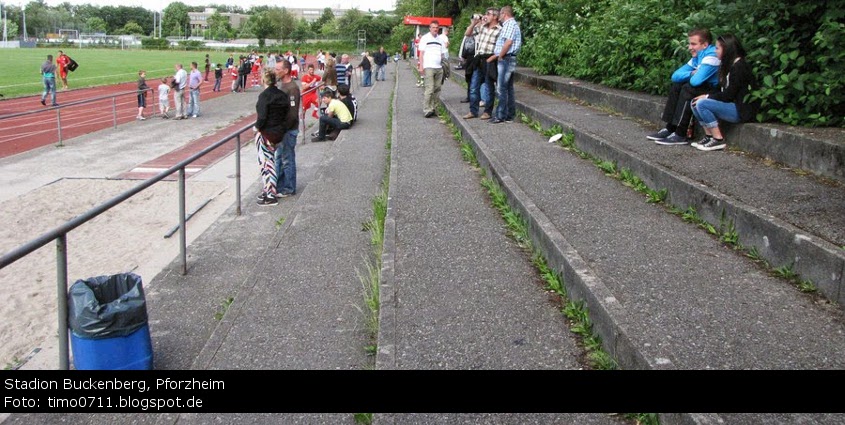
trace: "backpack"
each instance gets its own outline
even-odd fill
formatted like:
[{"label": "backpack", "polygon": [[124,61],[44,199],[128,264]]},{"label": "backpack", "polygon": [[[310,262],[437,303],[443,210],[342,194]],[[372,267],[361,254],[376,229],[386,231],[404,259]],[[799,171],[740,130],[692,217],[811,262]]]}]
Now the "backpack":
[{"label": "backpack", "polygon": [[74,60],[68,56],[69,62],[67,66],[67,69],[72,72],[76,70],[78,67],[78,63]]},{"label": "backpack", "polygon": [[468,36],[470,37],[465,37],[462,45],[461,58],[465,59],[472,58],[475,54],[476,47],[475,46],[475,41],[474,36]]}]

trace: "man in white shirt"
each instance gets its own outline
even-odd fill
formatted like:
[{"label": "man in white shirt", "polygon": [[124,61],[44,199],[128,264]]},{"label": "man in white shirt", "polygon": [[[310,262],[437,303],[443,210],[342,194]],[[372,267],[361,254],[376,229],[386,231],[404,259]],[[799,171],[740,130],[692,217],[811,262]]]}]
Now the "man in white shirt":
[{"label": "man in white shirt", "polygon": [[419,73],[423,76],[425,90],[424,94],[423,109],[426,119],[434,116],[441,88],[443,75],[442,62],[446,49],[446,42],[439,34],[439,21],[433,20],[429,26],[430,32],[424,35],[420,40],[418,49],[420,57],[418,67]]},{"label": "man in white shirt", "polygon": [[175,67],[176,72],[174,76],[174,84],[173,95],[176,112],[175,119],[182,119],[186,118],[184,111],[184,91],[188,83],[187,73],[183,68],[181,63],[177,63]]}]

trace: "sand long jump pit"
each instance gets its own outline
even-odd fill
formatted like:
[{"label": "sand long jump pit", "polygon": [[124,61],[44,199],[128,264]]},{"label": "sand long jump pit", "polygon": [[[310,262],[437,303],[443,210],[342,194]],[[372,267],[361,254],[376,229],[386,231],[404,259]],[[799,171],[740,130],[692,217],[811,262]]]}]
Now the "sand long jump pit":
[{"label": "sand long jump pit", "polygon": [[[154,283],[151,279],[179,254],[178,232],[168,239],[164,237],[178,222],[178,181],[161,181],[68,233],[68,286],[78,279],[130,272],[140,275],[146,291]],[[0,361],[5,368],[17,368],[37,352],[40,361],[27,363],[24,368],[58,369],[57,354],[42,354],[55,351],[58,344],[56,244],[52,242],[0,271],[0,285],[2,296],[0,304]],[[100,204],[139,184],[137,180],[86,179],[65,178],[0,203],[0,252],[6,253]],[[190,213],[211,198],[187,223],[187,238],[189,244],[215,221],[234,201],[233,181],[199,181],[191,179],[186,183],[186,212]]]}]

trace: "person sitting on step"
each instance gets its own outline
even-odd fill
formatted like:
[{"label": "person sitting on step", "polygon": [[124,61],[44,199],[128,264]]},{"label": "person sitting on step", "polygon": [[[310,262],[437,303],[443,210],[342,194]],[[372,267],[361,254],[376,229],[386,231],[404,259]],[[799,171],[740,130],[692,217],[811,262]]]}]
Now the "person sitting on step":
[{"label": "person sitting on step", "polygon": [[340,130],[348,129],[351,125],[353,117],[344,103],[340,100],[333,98],[333,93],[328,90],[324,90],[321,97],[323,105],[326,105],[326,113],[319,118],[319,130],[316,137],[312,138],[312,142],[326,141],[328,132],[332,133],[328,140],[335,140],[339,134]]}]

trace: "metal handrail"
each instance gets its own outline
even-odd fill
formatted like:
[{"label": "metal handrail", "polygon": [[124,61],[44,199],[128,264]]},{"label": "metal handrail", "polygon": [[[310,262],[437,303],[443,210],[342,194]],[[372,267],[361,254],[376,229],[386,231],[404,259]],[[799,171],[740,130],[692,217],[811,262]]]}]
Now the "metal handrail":
[{"label": "metal handrail", "polygon": [[[0,115],[0,120],[15,118],[23,116],[32,115],[45,112],[84,104],[131,94],[137,94],[143,90],[132,90],[93,98],[66,103],[63,103],[58,106],[53,106],[45,108],[22,112],[13,113],[4,115]],[[154,88],[149,88],[142,91],[149,91],[154,94]]]},{"label": "metal handrail", "polygon": [[237,140],[235,151],[236,214],[241,215],[241,170],[240,166],[241,134],[253,128],[253,124],[249,124],[153,177],[68,221],[0,257],[0,270],[29,254],[55,240],[57,249],[57,280],[59,339],[59,369],[64,370],[69,369],[69,351],[67,294],[68,290],[67,265],[67,233],[89,221],[156,183],[177,172],[179,177],[179,219],[181,271],[183,275],[187,274],[185,186],[185,168],[198,159],[222,146],[233,139]]},{"label": "metal handrail", "polygon": [[[103,96],[68,103],[37,110],[14,113],[0,116],[0,121],[8,119],[37,114],[55,110],[56,112],[57,133],[58,139],[58,146],[63,146],[63,141],[61,121],[61,113],[62,109],[108,99],[112,99],[113,128],[117,128],[117,112],[116,97],[123,96],[132,94],[136,95],[147,90],[155,96],[154,88],[150,88],[143,90],[134,90]],[[155,113],[156,102],[153,102],[153,113]]]}]

